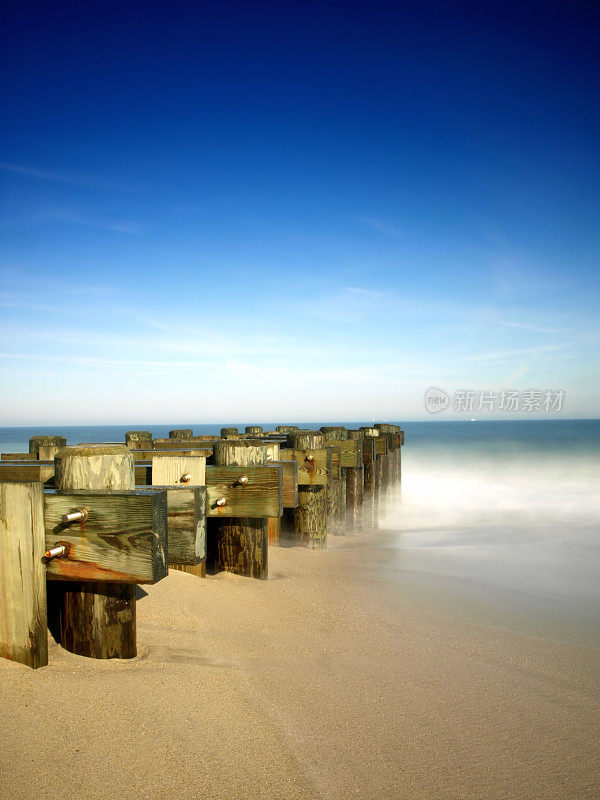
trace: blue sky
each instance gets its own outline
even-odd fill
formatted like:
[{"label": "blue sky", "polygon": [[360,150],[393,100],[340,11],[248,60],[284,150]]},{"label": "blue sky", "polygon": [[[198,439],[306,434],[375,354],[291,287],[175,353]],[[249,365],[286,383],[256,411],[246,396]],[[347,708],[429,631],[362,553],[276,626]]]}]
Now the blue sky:
[{"label": "blue sky", "polygon": [[174,4],[8,2],[4,10],[2,54],[4,124],[0,133],[1,281],[0,421],[5,425],[287,419],[423,419],[425,389],[564,389],[566,416],[599,416],[599,385],[599,14],[596,3],[332,3]]}]

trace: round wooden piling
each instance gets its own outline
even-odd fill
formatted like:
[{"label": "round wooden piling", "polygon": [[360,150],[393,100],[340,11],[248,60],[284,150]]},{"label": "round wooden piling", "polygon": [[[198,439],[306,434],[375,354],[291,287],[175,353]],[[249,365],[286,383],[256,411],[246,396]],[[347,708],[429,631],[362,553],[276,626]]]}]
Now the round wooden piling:
[{"label": "round wooden piling", "polygon": [[221,439],[225,439],[232,438],[239,436],[239,432],[237,427],[223,427],[220,432]]},{"label": "round wooden piling", "polygon": [[[217,572],[226,571],[239,575],[260,579],[268,579],[268,518],[236,518],[228,517],[216,518],[212,517],[207,520],[207,566]],[[265,445],[258,439],[229,439],[215,442],[213,453],[214,466],[261,466],[267,463],[267,454]]]},{"label": "round wooden piling", "polygon": [[34,436],[29,439],[29,453],[34,454],[36,458],[39,458],[39,451],[40,447],[51,447],[62,448],[66,446],[67,442],[65,437],[60,436],[38,435],[39,436]]},{"label": "round wooden piling", "polygon": [[245,434],[249,436],[256,437],[263,437],[263,427],[255,425],[249,425],[245,427]]},{"label": "round wooden piling", "polygon": [[276,427],[276,432],[282,434],[286,434],[292,433],[299,430],[299,427],[296,425],[280,425]]},{"label": "round wooden piling", "polygon": [[[325,549],[327,537],[327,511],[326,486],[322,485],[316,486],[303,484],[298,486],[298,507],[291,509],[286,509],[286,515],[291,523],[289,535],[296,544],[311,549]],[[294,432],[288,432],[287,445],[295,449],[314,450],[323,449],[325,445],[324,435],[318,431],[298,430]]]},{"label": "round wooden piling", "polygon": [[151,450],[153,445],[152,446],[153,434],[149,431],[127,431],[125,435],[125,442],[127,447],[132,450]]},{"label": "round wooden piling", "polygon": [[[345,535],[347,528],[347,501],[346,468],[340,467],[340,478],[332,479],[326,488],[328,516],[327,525],[332,535]],[[320,428],[325,438],[325,446],[348,438],[347,429],[341,426],[324,426]]]},{"label": "round wooden piling", "polygon": [[[131,658],[136,656],[136,626],[135,585],[104,582],[69,582],[49,581],[48,612],[50,629],[55,639],[66,649],[78,655],[101,659],[116,658]],[[58,493],[74,493],[82,491],[109,492],[113,490],[130,490],[134,488],[134,462],[132,452],[123,445],[89,445],[66,447],[55,456],[55,480]]]},{"label": "round wooden piling", "polygon": [[189,429],[176,429],[169,431],[169,438],[178,441],[190,440],[193,436],[193,430],[188,428]]},{"label": "round wooden piling", "polygon": [[[364,468],[362,464],[360,466],[346,467],[346,527],[347,531],[360,531],[363,526],[363,506],[364,484]],[[347,430],[347,439],[364,439],[364,433],[359,430]]]}]

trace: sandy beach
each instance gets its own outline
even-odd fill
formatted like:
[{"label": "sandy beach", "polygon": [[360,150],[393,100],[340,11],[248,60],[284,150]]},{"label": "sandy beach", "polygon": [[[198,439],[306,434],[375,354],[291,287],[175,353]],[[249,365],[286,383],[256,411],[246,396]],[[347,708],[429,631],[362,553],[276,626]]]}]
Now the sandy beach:
[{"label": "sandy beach", "polygon": [[138,657],[130,661],[94,661],[72,656],[50,641],[50,666],[36,671],[4,660],[0,661],[2,720],[0,727],[0,796],[16,798],[179,798],[385,799],[500,798],[557,800],[599,797],[599,662],[597,649],[516,633],[479,618],[473,623],[457,604],[445,602],[441,594],[413,591],[414,579],[404,582],[390,547],[393,530],[332,539],[326,553],[274,547],[270,553],[270,581],[261,582],[224,573],[203,580],[175,571],[138,599]]}]

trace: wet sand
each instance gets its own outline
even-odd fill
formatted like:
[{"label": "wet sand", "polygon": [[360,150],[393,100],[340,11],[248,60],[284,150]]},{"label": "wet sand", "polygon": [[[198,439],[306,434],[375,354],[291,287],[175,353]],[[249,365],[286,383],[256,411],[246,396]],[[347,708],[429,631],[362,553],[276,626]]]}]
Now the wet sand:
[{"label": "wet sand", "polygon": [[229,800],[233,798],[431,800],[467,798],[559,800],[600,797],[599,763],[600,671],[598,649],[508,625],[504,628],[498,615],[472,614],[460,599],[460,583],[453,584],[454,595],[401,568],[393,554],[397,539],[393,531],[375,531],[331,540],[328,552],[311,552],[295,548],[270,550],[270,581],[260,582],[224,574],[203,580],[175,571],[138,600],[138,658],[127,662],[98,662],[72,656],[51,642],[49,667],[35,671],[0,659],[0,797],[87,800],[157,798]]}]

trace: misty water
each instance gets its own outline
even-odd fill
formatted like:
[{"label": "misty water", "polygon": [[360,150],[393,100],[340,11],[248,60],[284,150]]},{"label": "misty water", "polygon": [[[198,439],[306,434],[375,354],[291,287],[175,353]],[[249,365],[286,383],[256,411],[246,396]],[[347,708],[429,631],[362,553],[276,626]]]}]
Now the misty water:
[{"label": "misty water", "polygon": [[[396,578],[425,599],[434,598],[471,619],[534,635],[600,647],[600,420],[532,421],[497,422],[416,422],[402,424],[407,437],[402,453],[402,496],[389,509],[378,534],[359,545],[384,549],[389,553],[389,566]],[[181,424],[166,426],[146,425],[0,429],[0,452],[27,451],[29,436],[41,433],[65,434],[69,444],[98,441],[124,441],[125,431],[132,428],[150,429],[155,436],[167,436],[170,427],[192,427],[197,434],[218,433],[220,425]],[[352,428],[370,422],[355,422],[340,423]],[[264,423],[265,430],[274,429],[275,423]],[[306,423],[306,427],[319,428],[320,423]]]},{"label": "misty water", "polygon": [[512,629],[597,646],[600,642],[600,423],[596,421],[535,421],[527,422],[406,423],[401,500],[391,507],[382,527],[393,533],[386,538],[394,552],[394,564],[417,591],[427,587],[474,614]]}]

